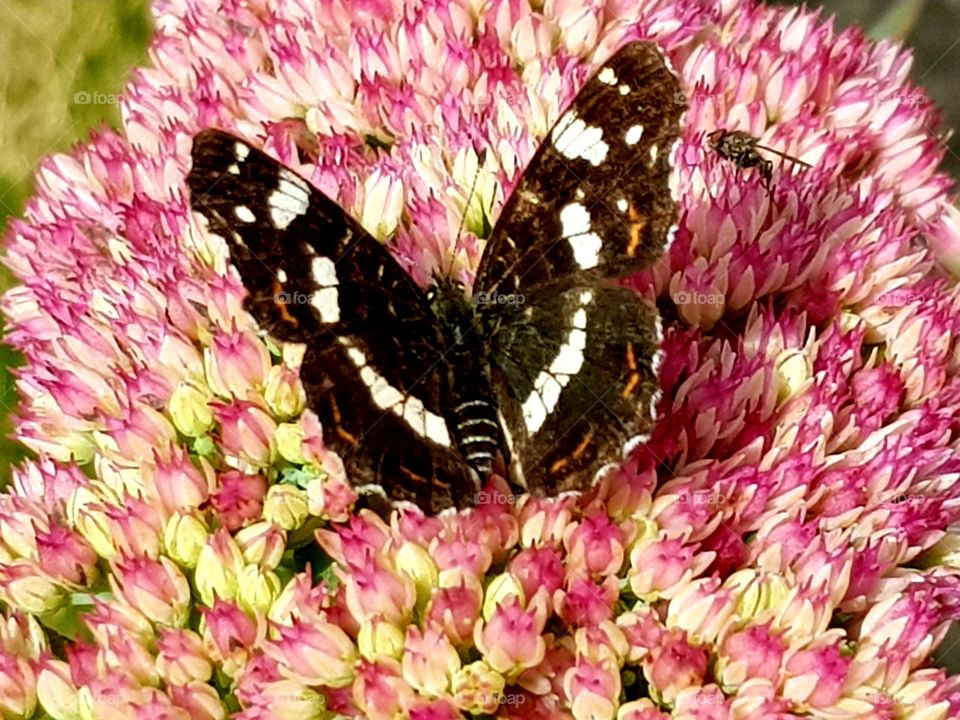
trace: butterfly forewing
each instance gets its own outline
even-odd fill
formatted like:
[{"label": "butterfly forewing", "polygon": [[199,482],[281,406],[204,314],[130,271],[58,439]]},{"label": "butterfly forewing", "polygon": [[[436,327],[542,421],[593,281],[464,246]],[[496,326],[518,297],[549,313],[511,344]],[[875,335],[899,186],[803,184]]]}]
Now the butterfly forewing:
[{"label": "butterfly forewing", "polygon": [[[342,456],[352,481],[360,485],[384,481],[389,496],[415,501],[428,508],[450,506],[458,489],[473,485],[452,444],[446,421],[444,343],[424,293],[383,247],[372,238],[335,203],[281,164],[239,139],[222,131],[208,130],[196,136],[190,175],[191,205],[205,219],[209,231],[224,238],[248,292],[247,307],[275,338],[307,344],[301,375],[310,404],[322,421],[325,442]],[[396,442],[411,435],[417,442]]]},{"label": "butterfly forewing", "polygon": [[675,203],[668,190],[671,152],[680,132],[680,119],[685,108],[677,79],[657,49],[650,43],[637,42],[624,46],[592,76],[543,141],[506,204],[494,228],[478,270],[474,291],[507,295],[545,284],[568,284],[590,278],[625,276],[649,265],[663,250],[676,217]]}]

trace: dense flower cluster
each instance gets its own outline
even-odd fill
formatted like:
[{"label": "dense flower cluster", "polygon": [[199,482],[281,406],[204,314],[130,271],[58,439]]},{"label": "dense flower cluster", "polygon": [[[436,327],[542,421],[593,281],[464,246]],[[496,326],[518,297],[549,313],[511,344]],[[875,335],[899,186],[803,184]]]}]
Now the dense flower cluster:
[{"label": "dense flower cluster", "polygon": [[[3,298],[12,340],[26,355],[18,436],[37,453],[0,498],[0,718],[314,719],[343,716],[424,720],[480,716],[598,720],[960,717],[960,680],[930,665],[931,655],[960,606],[960,437],[960,294],[948,273],[960,235],[960,215],[948,205],[933,111],[907,80],[909,57],[898,47],[833,29],[811,13],[755,6],[750,0],[527,0],[453,1],[157,0],[152,68],[139,71],[123,100],[123,131],[44,162],[25,219],[11,228],[6,261],[23,283]],[[253,139],[354,213],[422,281],[438,265],[468,279],[482,245],[476,235],[496,214],[537,144],[595,66],[633,37],[655,39],[680,73],[689,107],[674,180],[681,199],[680,228],[669,255],[633,283],[659,303],[666,327],[659,423],[650,442],[587,497],[544,499],[489,493],[478,509],[436,519],[406,508],[385,521],[368,512],[350,513],[355,496],[306,403],[297,375],[303,348],[272,344],[242,309],[244,291],[223,247],[190,217],[184,185],[193,133],[217,125]],[[746,131],[812,166],[776,161],[772,185],[712,152],[705,136],[718,127]],[[454,258],[450,242],[465,214],[467,230]]]}]

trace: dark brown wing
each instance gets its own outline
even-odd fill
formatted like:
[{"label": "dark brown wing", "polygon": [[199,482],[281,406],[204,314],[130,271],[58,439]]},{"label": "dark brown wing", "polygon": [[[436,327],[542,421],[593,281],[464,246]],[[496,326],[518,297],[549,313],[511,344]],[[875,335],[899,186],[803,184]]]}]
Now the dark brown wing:
[{"label": "dark brown wing", "polygon": [[590,278],[623,277],[647,266],[662,253],[677,212],[668,185],[672,151],[680,132],[680,121],[685,105],[679,82],[654,44],[636,41],[622,48],[590,79],[542,143],[504,207],[485,250],[474,287],[474,293],[522,294],[541,285],[556,284],[561,287]]},{"label": "dark brown wing", "polygon": [[444,342],[422,291],[384,248],[370,236],[337,205],[302,178],[239,138],[217,130],[207,130],[195,137],[192,169],[188,178],[192,208],[204,218],[208,231],[225,238],[248,293],[247,306],[264,328],[277,338],[308,345],[300,373],[312,409],[320,416],[327,445],[343,457],[350,479],[357,485],[382,484],[390,497],[413,501],[434,512],[473,496],[477,488],[455,449],[444,417],[446,368]]},{"label": "dark brown wing", "polygon": [[684,104],[679,81],[654,45],[638,41],[622,48],[590,79],[541,145],[505,207],[482,258],[474,291],[476,297],[513,297],[516,304],[482,311],[486,327],[491,328],[495,393],[511,434],[512,479],[540,494],[586,488],[599,468],[621,460],[626,449],[643,440],[653,424],[653,406],[659,393],[656,360],[659,344],[657,310],[629,290],[615,287],[608,279],[628,275],[649,265],[663,252],[676,221],[676,205],[670,190],[671,153],[678,139]]}]

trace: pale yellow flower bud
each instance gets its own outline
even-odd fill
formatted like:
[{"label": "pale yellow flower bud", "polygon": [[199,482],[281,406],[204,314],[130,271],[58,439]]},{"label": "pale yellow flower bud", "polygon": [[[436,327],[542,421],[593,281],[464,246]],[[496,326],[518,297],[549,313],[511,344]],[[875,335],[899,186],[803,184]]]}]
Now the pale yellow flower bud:
[{"label": "pale yellow flower bud", "polygon": [[62,606],[66,597],[66,589],[39,571],[33,563],[23,562],[9,565],[4,568],[4,585],[3,600],[21,612],[36,615],[43,615],[53,612]]},{"label": "pale yellow flower bud", "polygon": [[103,499],[86,487],[79,487],[73,492],[68,502],[67,514],[74,527],[87,541],[99,556],[109,560],[115,558],[118,553],[115,545],[109,519],[103,511],[95,508],[102,503]]},{"label": "pale yellow flower bud", "polygon": [[177,513],[171,516],[164,529],[163,543],[166,554],[181,566],[188,568],[195,568],[201,551],[208,539],[210,534],[208,529],[201,516],[195,512]]},{"label": "pale yellow flower bud", "polygon": [[492,580],[486,589],[482,609],[482,613],[485,620],[489,621],[496,610],[497,605],[511,596],[516,596],[521,604],[525,604],[526,600],[522,585],[511,573],[507,572],[499,575]]},{"label": "pale yellow flower bud", "polygon": [[205,605],[213,606],[214,598],[218,596],[222,599],[231,600],[235,598],[238,590],[238,578],[245,564],[239,547],[232,537],[225,531],[221,530],[210,536],[207,543],[202,549],[198,558],[195,575],[195,583],[198,594]]},{"label": "pale yellow flower bud", "polygon": [[384,656],[396,659],[400,659],[403,653],[405,640],[403,632],[393,624],[384,621],[366,620],[360,625],[358,636],[358,645],[360,653],[365,659],[373,662]]},{"label": "pale yellow flower bud", "polygon": [[307,494],[304,490],[292,485],[275,485],[269,488],[264,504],[263,513],[264,519],[274,523],[288,531],[296,530],[304,523],[309,515],[309,504]]},{"label": "pale yellow flower bud", "polygon": [[750,618],[760,618],[770,611],[776,610],[783,602],[789,591],[789,586],[785,579],[777,575],[760,572],[754,569],[746,568],[730,575],[723,584],[724,589],[731,590],[736,603],[735,610],[736,616],[743,619]]},{"label": "pale yellow flower bud", "polygon": [[53,659],[47,659],[37,677],[37,693],[38,699],[44,710],[55,720],[81,720],[82,716],[79,702],[77,689],[71,681],[71,673],[69,665],[65,662]]},{"label": "pale yellow flower bud", "polygon": [[282,584],[278,576],[272,570],[262,570],[258,565],[248,564],[242,570],[238,577],[238,590],[236,598],[241,607],[253,614],[265,614],[269,609],[282,590]]},{"label": "pale yellow flower bud", "polygon": [[776,362],[776,371],[778,383],[778,397],[782,401],[798,394],[810,383],[812,376],[812,366],[806,355],[801,350],[791,349],[781,353]]},{"label": "pale yellow flower bud", "polygon": [[268,370],[264,388],[264,398],[268,407],[275,416],[281,418],[289,418],[298,415],[304,408],[306,401],[305,393],[296,371],[283,365],[274,365]]},{"label": "pale yellow flower bud", "polygon": [[439,576],[437,566],[426,550],[419,544],[412,542],[405,542],[397,552],[395,563],[398,570],[410,576],[414,583],[417,593],[417,608],[422,611],[432,595],[434,588],[438,586]]},{"label": "pale yellow flower bud", "polygon": [[305,464],[307,460],[303,453],[302,445],[303,441],[303,429],[300,423],[281,423],[277,427],[274,437],[278,454],[288,462],[299,465]]},{"label": "pale yellow flower bud", "polygon": [[214,424],[214,414],[208,403],[213,398],[209,392],[191,383],[181,382],[171,395],[168,408],[174,425],[182,434],[191,437],[200,437],[208,433]]},{"label": "pale yellow flower bud", "polygon": [[260,521],[241,529],[233,536],[240,546],[244,559],[249,563],[254,563],[265,569],[273,569],[278,565],[286,548],[286,533],[283,529],[268,521]]}]

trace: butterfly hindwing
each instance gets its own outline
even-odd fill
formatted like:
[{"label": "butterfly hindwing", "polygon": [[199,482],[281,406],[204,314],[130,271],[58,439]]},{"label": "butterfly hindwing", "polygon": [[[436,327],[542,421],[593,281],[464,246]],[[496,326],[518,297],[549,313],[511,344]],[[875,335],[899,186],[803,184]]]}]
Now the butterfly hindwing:
[{"label": "butterfly hindwing", "polygon": [[562,292],[524,298],[531,304],[505,314],[494,342],[494,374],[501,411],[511,432],[512,480],[526,489],[544,495],[587,487],[600,467],[622,460],[625,447],[642,440],[654,421],[654,405],[658,394],[657,373],[660,333],[657,311],[630,289],[605,283],[569,287]]},{"label": "butterfly hindwing", "polygon": [[206,220],[209,231],[224,238],[248,292],[247,307],[274,338],[307,344],[301,375],[311,407],[322,420],[325,443],[342,456],[352,481],[359,485],[395,478],[385,489],[391,497],[412,500],[428,508],[449,506],[457,487],[472,483],[451,442],[446,419],[444,345],[425,295],[388,252],[337,205],[296,174],[242,140],[221,131],[207,130],[196,136],[190,175],[191,205]]}]

